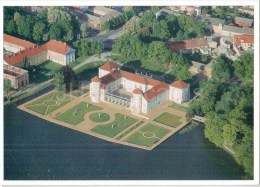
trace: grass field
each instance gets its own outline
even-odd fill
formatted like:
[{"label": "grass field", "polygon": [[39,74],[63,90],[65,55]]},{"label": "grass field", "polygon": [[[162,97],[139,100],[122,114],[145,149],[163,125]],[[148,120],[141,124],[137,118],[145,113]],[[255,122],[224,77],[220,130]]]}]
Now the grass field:
[{"label": "grass field", "polygon": [[89,118],[91,121],[98,122],[104,122],[109,120],[110,118],[110,116],[108,114],[100,112],[96,112],[98,113],[94,113],[89,116]]},{"label": "grass field", "polygon": [[72,125],[76,125],[84,120],[84,118],[85,114],[91,111],[97,110],[101,110],[103,108],[90,104],[89,104],[85,102],[81,102],[79,103],[63,113],[58,115],[56,118],[57,120],[62,121],[68,123]]},{"label": "grass field", "polygon": [[51,61],[47,61],[37,66],[26,68],[29,72],[29,79],[31,83],[40,83],[48,80],[52,78],[55,73],[63,66],[61,65]]},{"label": "grass field", "polygon": [[147,124],[139,130],[130,136],[125,140],[126,142],[135,144],[143,146],[150,147],[154,144],[156,143],[167,134],[169,133],[169,130],[163,128],[152,124]]},{"label": "grass field", "polygon": [[68,97],[61,93],[55,92],[53,93],[51,93],[30,103],[26,105],[26,109],[27,108],[33,111],[43,115],[46,115],[57,109],[71,101],[72,99]]},{"label": "grass field", "polygon": [[155,121],[165,125],[169,125],[168,126],[176,128],[177,127],[183,122],[179,121],[181,118],[175,115],[165,112],[155,119],[153,120]]},{"label": "grass field", "polygon": [[129,127],[133,124],[139,120],[136,119],[128,116],[127,115],[125,119],[125,115],[119,113],[115,114],[115,120],[111,123],[103,125],[99,125],[95,127],[92,129],[90,130],[93,132],[104,135],[105,136],[113,138],[114,137],[118,134],[120,133]]},{"label": "grass field", "polygon": [[187,112],[188,110],[188,108],[183,106],[176,103],[173,103],[170,107],[174,108],[178,110],[180,110],[184,112]]}]

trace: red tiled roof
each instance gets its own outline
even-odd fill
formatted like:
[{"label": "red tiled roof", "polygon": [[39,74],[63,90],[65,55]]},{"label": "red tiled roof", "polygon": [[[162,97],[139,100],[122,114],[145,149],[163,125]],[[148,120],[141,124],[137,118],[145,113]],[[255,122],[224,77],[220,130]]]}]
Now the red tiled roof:
[{"label": "red tiled roof", "polygon": [[162,82],[157,85],[153,87],[144,93],[144,98],[148,101],[152,100],[154,97],[164,92],[169,89],[169,85],[163,82]]},{"label": "red tiled roof", "polygon": [[110,61],[111,62],[108,62],[100,67],[98,68],[100,69],[108,71],[113,71],[111,70],[116,69],[120,67],[119,65],[114,62]]},{"label": "red tiled roof", "polygon": [[121,70],[120,70],[122,77],[126,78],[126,79],[134,81],[142,84],[155,86],[156,85],[160,83],[160,81],[146,77],[142,77],[138,75],[128,72]]},{"label": "red tiled roof", "polygon": [[169,42],[167,43],[170,49],[174,50],[172,51],[177,51],[183,49],[190,49],[203,47],[207,47],[208,45],[207,38],[200,38],[196,39],[188,40],[183,40],[179,41]]},{"label": "red tiled roof", "polygon": [[96,76],[90,80],[93,82],[101,82],[101,79]]},{"label": "red tiled roof", "polygon": [[171,86],[181,89],[182,89],[186,88],[189,84],[186,83],[180,80],[178,81],[176,81],[171,84]]},{"label": "red tiled roof", "polygon": [[68,50],[69,52],[70,47],[65,43],[59,41],[53,40],[48,41],[46,44],[43,45],[45,45],[47,50],[53,51],[64,55],[67,54]]},{"label": "red tiled roof", "polygon": [[24,60],[24,59],[29,57],[30,58],[45,51],[46,51],[46,50],[45,46],[35,46],[27,49],[25,49],[14,54],[10,56],[5,57],[4,59],[7,63],[11,65],[15,65],[19,63]]},{"label": "red tiled roof", "polygon": [[20,46],[25,48],[29,48],[35,46],[37,45],[35,44],[25,40],[20,39],[16,37],[6,34],[4,34],[4,42],[6,42]]},{"label": "red tiled roof", "polygon": [[107,85],[116,80],[122,77],[120,72],[121,71],[118,70],[114,71],[102,77],[101,76],[101,80],[102,84],[103,84]]},{"label": "red tiled roof", "polygon": [[143,94],[143,91],[138,88],[134,89],[132,92],[135,94]]},{"label": "red tiled roof", "polygon": [[241,43],[245,43],[254,44],[254,35],[234,35],[234,44],[236,45],[240,45]]}]

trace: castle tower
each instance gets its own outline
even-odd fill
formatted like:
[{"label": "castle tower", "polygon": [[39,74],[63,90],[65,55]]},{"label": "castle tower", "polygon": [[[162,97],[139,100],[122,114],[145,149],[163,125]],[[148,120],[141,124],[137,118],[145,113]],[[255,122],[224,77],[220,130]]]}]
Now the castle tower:
[{"label": "castle tower", "polygon": [[100,101],[100,93],[101,79],[99,79],[96,75],[95,77],[91,79],[90,88],[90,93],[91,101],[97,103]]},{"label": "castle tower", "polygon": [[131,99],[131,109],[132,113],[136,114],[140,114],[142,110],[142,94],[143,94],[142,90],[141,90],[138,88],[137,88],[132,91],[133,95],[133,97]]},{"label": "castle tower", "polygon": [[179,104],[183,103],[184,102],[189,100],[190,98],[190,85],[180,80],[174,82],[170,85],[169,100],[173,101]]}]

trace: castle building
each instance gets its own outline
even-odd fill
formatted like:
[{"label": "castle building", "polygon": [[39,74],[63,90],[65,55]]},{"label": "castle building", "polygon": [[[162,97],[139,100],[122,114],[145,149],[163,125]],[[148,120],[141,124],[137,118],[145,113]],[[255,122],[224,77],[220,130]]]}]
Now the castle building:
[{"label": "castle building", "polygon": [[34,46],[36,46],[36,44],[20,39],[7,34],[4,34],[3,40],[4,39],[3,43],[4,49],[11,52],[16,53],[22,50],[33,47]]},{"label": "castle building", "polygon": [[9,64],[4,64],[4,79],[8,79],[11,80],[11,85],[12,83],[13,88],[18,89],[20,89],[29,85],[29,78],[28,71],[24,70],[23,69],[8,65]]},{"label": "castle building", "polygon": [[10,65],[18,67],[23,67],[25,63],[32,65],[38,65],[42,63],[47,60],[50,60],[64,66],[69,64],[75,61],[75,52],[76,50],[70,47],[65,43],[59,41],[53,40],[51,40],[44,44],[40,46],[25,41],[15,37],[8,36],[6,35],[4,43],[4,48],[13,52],[15,53],[13,54],[5,57],[4,60],[6,62]]},{"label": "castle building", "polygon": [[126,71],[120,70],[120,66],[114,62],[108,62],[100,67],[98,75],[91,79],[90,88],[90,95],[92,102],[98,103],[101,102],[109,102],[119,104],[124,106],[132,111],[132,113],[138,115],[147,114],[157,107],[165,102],[165,101],[170,100],[180,104],[190,99],[190,85],[182,81],[176,81],[169,85],[167,83],[156,80],[151,78],[145,77],[140,76]]}]

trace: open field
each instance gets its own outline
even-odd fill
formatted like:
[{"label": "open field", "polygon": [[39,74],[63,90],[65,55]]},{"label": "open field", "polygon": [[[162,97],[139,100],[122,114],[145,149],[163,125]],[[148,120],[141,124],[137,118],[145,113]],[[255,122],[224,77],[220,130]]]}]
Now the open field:
[{"label": "open field", "polygon": [[177,127],[182,123],[180,120],[181,118],[175,115],[165,112],[155,119],[153,120],[155,121],[168,126],[176,128]]},{"label": "open field", "polygon": [[161,127],[151,124],[147,124],[139,130],[130,136],[125,140],[126,142],[143,146],[149,147],[156,143],[167,134],[170,132],[170,131]]},{"label": "open field", "polygon": [[92,129],[90,130],[93,132],[104,135],[104,136],[111,137],[111,138],[114,137],[121,132],[132,125],[133,124],[138,121],[137,119],[127,116],[125,118],[125,115],[118,113],[116,114],[115,115],[115,120],[111,123],[103,125],[99,125]]},{"label": "open field", "polygon": [[84,120],[84,118],[85,114],[91,111],[97,110],[101,110],[103,108],[85,102],[81,102],[79,103],[63,113],[59,114],[56,118],[57,120],[68,123],[72,125],[76,125]]},{"label": "open field", "polygon": [[66,104],[72,100],[71,98],[66,96],[62,93],[57,92],[53,92],[30,103],[26,105],[26,109],[27,107],[28,109],[43,115],[46,115],[61,107]]}]

